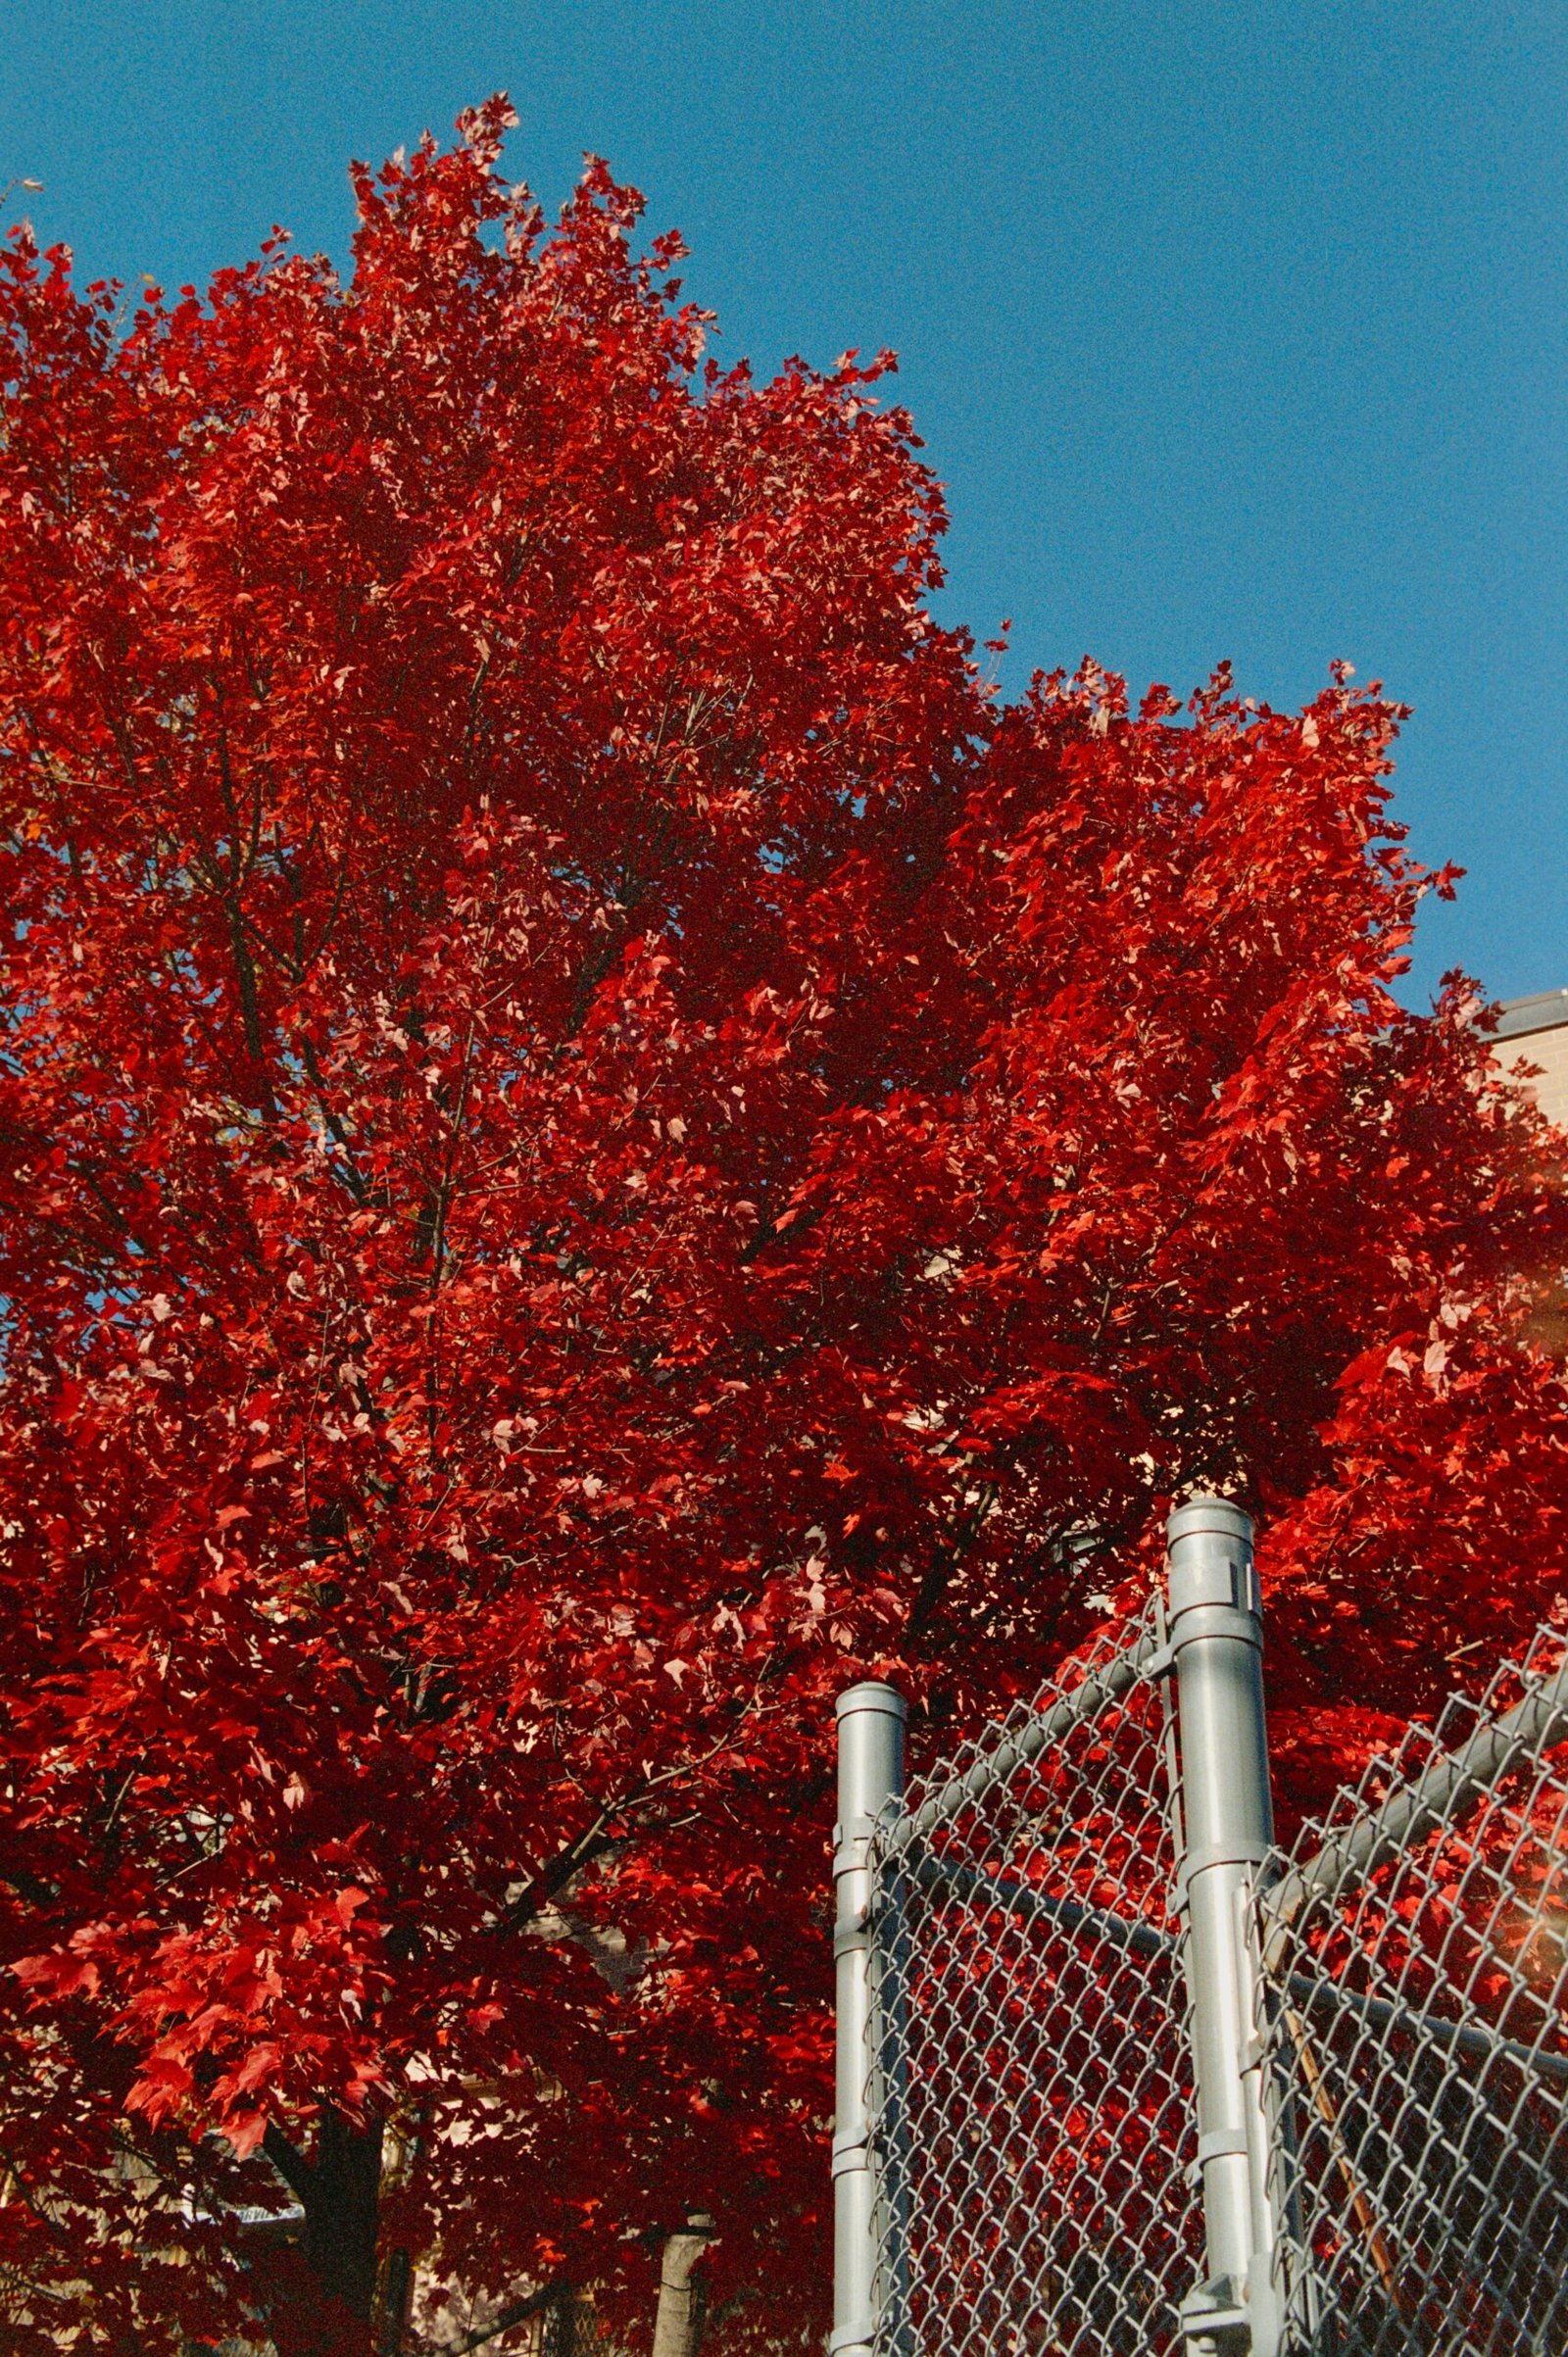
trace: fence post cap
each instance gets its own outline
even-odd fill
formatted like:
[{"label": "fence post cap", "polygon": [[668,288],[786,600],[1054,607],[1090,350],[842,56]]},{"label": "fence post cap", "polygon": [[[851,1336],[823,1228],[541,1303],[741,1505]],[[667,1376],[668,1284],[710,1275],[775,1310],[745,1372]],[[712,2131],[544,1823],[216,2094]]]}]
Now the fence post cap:
[{"label": "fence post cap", "polygon": [[1250,1545],[1253,1534],[1252,1518],[1243,1507],[1233,1501],[1211,1494],[1200,1493],[1189,1498],[1171,1511],[1166,1524],[1167,1542],[1172,1545],[1185,1538],[1200,1534],[1214,1534],[1236,1539]]},{"label": "fence post cap", "polygon": [[836,1717],[840,1720],[853,1713],[866,1711],[882,1713],[906,1722],[907,1715],[907,1704],[905,1697],[893,1687],[881,1681],[865,1681],[842,1692],[837,1697],[835,1707]]}]

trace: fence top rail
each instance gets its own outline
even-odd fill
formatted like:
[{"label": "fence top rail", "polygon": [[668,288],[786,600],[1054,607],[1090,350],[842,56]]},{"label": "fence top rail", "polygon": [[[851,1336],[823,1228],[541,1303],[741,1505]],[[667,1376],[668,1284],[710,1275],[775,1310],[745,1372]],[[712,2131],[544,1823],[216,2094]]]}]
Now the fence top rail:
[{"label": "fence top rail", "polygon": [[1534,1667],[1542,1652],[1562,1653],[1562,1633],[1542,1628],[1523,1662],[1503,1665],[1480,1706],[1483,1713],[1499,1686],[1511,1676],[1527,1688],[1521,1699],[1499,1715],[1486,1718],[1466,1742],[1447,1751],[1439,1747],[1449,1704],[1431,1739],[1434,1747],[1417,1774],[1361,1813],[1345,1831],[1332,1834],[1308,1859],[1288,1865],[1261,1900],[1266,1961],[1274,1962],[1286,1936],[1310,1907],[1369,1879],[1383,1863],[1415,1845],[1441,1824],[1457,1828],[1511,1770],[1568,1740],[1568,1653],[1548,1675]]},{"label": "fence top rail", "polygon": [[968,1766],[928,1791],[918,1802],[879,1828],[878,1846],[885,1857],[902,1856],[982,1800],[1015,1773],[1063,1741],[1076,1728],[1092,1721],[1144,1679],[1161,1651],[1164,1631],[1155,1604],[1147,1607],[1142,1628],[1128,1645],[1104,1658],[1091,1656],[1079,1681],[1064,1694],[1049,1686],[1020,1715],[1016,1712],[978,1740]]}]

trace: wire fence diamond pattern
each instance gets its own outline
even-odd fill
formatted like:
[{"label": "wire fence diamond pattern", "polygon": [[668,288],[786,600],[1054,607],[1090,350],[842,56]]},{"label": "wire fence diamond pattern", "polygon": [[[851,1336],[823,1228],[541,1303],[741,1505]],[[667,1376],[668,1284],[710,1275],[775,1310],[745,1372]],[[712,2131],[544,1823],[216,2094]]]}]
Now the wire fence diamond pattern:
[{"label": "wire fence diamond pattern", "polygon": [[1395,1762],[1376,1765],[1323,1827],[1308,1827],[1260,1901],[1261,1948],[1268,1990],[1281,2270],[1290,2283],[1291,2347],[1359,2357],[1482,2357],[1568,2350],[1568,1685],[1561,1636],[1543,1631],[1526,1662],[1503,1670],[1479,1705],[1454,1699],[1435,1732],[1412,1727]]},{"label": "wire fence diamond pattern", "polygon": [[1178,2345],[1177,2309],[1197,2271],[1203,2236],[1195,2183],[1196,2130],[1177,1931],[1172,1731],[1167,1687],[1145,1676],[1162,1637],[1152,1611],[1129,1649],[1092,1656],[906,1797],[872,1840],[874,2040],[870,2132],[880,2191],[875,2297],[882,2346],[903,2356],[1023,2357],[1028,2351],[1146,2353]]},{"label": "wire fence diamond pattern", "polygon": [[903,1701],[877,1683],[840,1698],[835,2357],[1568,2357],[1568,1642],[1549,1630],[1474,1703],[1456,1698],[1284,1852],[1271,1848],[1258,1598],[1247,1517],[1223,1500],[1195,1499],[1172,1515],[1169,1583],[1120,1649],[1102,1646],[923,1781],[903,1790]]}]

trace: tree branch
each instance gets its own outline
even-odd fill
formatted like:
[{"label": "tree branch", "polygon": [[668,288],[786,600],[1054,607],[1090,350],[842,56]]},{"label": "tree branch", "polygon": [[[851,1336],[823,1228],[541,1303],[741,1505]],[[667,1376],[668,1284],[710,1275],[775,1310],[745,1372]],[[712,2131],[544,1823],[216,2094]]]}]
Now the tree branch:
[{"label": "tree branch", "polygon": [[274,2122],[269,2121],[264,2133],[262,2149],[289,2189],[302,2204],[308,2207],[314,2194],[314,2170],[303,2154],[285,2137]]}]

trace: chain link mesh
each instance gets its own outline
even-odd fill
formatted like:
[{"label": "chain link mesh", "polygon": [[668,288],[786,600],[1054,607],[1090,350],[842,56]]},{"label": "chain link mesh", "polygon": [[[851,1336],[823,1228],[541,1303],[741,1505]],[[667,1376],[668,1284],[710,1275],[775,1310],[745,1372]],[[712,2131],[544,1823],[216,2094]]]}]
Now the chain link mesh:
[{"label": "chain link mesh", "polygon": [[1151,2356],[1179,2348],[1177,2306],[1202,2270],[1194,2102],[1174,1891],[1177,1830],[1172,1734],[1167,1688],[1142,1675],[1160,1644],[1153,1606],[1126,1648],[1095,1651],[909,1792],[872,1842],[873,2042],[868,2099],[879,2186],[878,2346],[894,2357]]},{"label": "chain link mesh", "polygon": [[[1182,1832],[1170,1691],[1156,1676],[1163,1628],[1153,1604],[1128,1646],[1092,1652],[887,1812],[872,1843],[872,2031],[868,2097],[878,2189],[877,2351],[898,2357],[1177,2357],[1181,2303],[1204,2275],[1189,2007],[1177,1892]],[[1525,1661],[1502,1669],[1478,1703],[1455,1697],[1435,1729],[1415,1728],[1259,1877],[1256,1948],[1262,1962],[1276,2258],[1289,2357],[1561,2357],[1568,2349],[1568,1653],[1562,1634],[1543,1630]]]},{"label": "chain link mesh", "polygon": [[1484,2357],[1568,2350],[1568,1682],[1561,1636],[1543,1631],[1525,1663],[1501,1671],[1479,1705],[1453,1700],[1435,1732],[1412,1727],[1394,1762],[1375,1764],[1321,1827],[1307,1827],[1261,1902],[1261,1938],[1268,1990],[1280,2251],[1294,2349],[1347,2357]]}]

